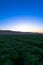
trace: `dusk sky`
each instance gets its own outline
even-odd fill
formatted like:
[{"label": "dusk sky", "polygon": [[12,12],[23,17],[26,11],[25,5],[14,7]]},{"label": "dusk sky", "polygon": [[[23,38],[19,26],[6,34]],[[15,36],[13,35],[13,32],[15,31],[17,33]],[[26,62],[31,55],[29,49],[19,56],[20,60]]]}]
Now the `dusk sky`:
[{"label": "dusk sky", "polygon": [[43,0],[0,0],[0,30],[11,30],[15,31],[28,32],[39,32],[43,33]]}]

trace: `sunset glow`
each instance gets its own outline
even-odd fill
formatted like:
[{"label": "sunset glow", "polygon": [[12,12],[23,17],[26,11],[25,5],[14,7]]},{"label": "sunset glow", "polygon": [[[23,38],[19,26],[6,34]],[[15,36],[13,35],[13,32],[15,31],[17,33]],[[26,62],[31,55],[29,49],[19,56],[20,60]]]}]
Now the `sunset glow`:
[{"label": "sunset glow", "polygon": [[11,0],[7,1],[9,0],[5,1],[7,0],[2,1],[4,0],[0,1],[0,7],[1,5],[0,10],[0,30],[10,30],[15,31],[28,32],[36,32],[43,33],[43,1],[40,0],[40,1],[35,0],[35,1],[30,0],[32,1],[28,0],[23,1],[25,0],[13,0],[9,1]]}]

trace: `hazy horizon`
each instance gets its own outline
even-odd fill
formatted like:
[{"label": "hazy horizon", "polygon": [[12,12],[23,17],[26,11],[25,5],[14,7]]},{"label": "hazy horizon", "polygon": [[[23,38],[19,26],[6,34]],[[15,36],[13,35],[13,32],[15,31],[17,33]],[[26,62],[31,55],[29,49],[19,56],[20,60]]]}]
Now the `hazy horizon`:
[{"label": "hazy horizon", "polygon": [[28,32],[34,32],[43,33],[43,0],[0,0],[0,30],[10,30],[15,31]]}]

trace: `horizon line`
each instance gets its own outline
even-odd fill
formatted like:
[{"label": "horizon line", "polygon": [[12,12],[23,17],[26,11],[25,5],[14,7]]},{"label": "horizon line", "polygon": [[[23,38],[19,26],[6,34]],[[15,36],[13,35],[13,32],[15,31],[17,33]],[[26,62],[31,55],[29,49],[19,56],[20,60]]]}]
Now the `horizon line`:
[{"label": "horizon line", "polygon": [[0,30],[1,31],[7,31],[18,32],[22,32],[26,33],[24,32],[29,33],[38,33],[43,34],[43,32],[39,32],[35,31],[37,32],[31,31],[21,31],[9,30]]}]

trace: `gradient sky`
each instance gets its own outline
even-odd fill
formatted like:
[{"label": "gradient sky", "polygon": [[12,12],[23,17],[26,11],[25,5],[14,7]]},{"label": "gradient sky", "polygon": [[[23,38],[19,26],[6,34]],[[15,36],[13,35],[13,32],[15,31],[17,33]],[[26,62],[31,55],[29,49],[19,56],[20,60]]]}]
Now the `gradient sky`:
[{"label": "gradient sky", "polygon": [[11,30],[16,31],[29,32],[42,32],[43,34],[43,0],[0,0],[0,30]]}]

